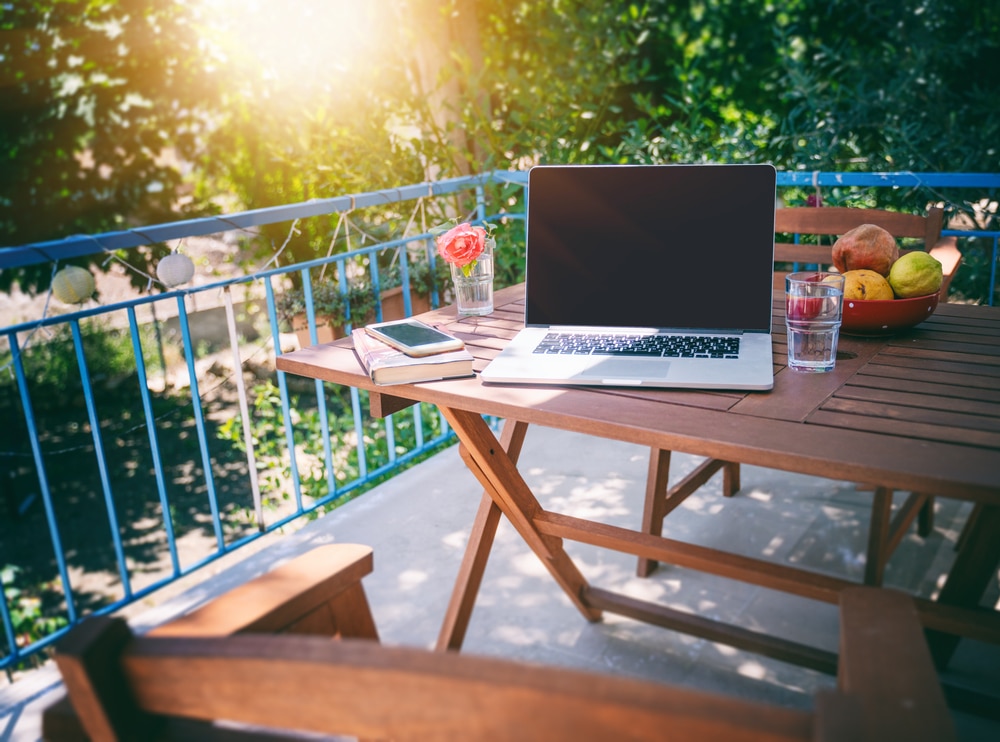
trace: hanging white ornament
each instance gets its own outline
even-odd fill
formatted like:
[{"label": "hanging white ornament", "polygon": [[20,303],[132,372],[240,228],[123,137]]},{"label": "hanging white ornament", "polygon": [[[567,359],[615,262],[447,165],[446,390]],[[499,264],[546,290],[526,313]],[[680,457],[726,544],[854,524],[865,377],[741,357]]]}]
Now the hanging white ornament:
[{"label": "hanging white ornament", "polygon": [[53,276],[51,287],[52,294],[60,301],[66,304],[79,304],[91,298],[95,292],[96,286],[94,278],[90,271],[80,266],[66,266]]},{"label": "hanging white ornament", "polygon": [[192,260],[188,257],[180,253],[174,252],[160,260],[156,268],[157,277],[162,284],[168,287],[175,287],[189,282],[194,275],[195,267]]}]

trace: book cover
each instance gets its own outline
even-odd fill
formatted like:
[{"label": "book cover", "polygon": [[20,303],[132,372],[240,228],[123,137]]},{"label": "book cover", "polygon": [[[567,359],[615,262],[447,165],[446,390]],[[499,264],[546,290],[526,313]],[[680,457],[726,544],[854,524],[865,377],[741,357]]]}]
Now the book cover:
[{"label": "book cover", "polygon": [[374,383],[381,385],[401,384],[472,376],[474,356],[466,349],[419,357],[412,357],[368,335],[364,328],[352,329],[352,338],[356,355]]}]

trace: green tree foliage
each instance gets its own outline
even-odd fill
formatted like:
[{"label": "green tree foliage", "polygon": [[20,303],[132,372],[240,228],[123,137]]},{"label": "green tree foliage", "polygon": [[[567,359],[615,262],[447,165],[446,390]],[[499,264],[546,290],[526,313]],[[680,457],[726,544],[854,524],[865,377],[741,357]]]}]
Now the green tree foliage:
[{"label": "green tree foliage", "polygon": [[[392,187],[425,180],[426,174],[415,149],[400,132],[413,121],[409,111],[415,95],[403,63],[408,52],[395,44],[397,24],[390,22],[396,3],[376,0],[364,3],[310,3],[304,10],[267,2],[233,7],[239,14],[219,18],[210,40],[220,52],[217,72],[224,85],[212,113],[213,125],[204,138],[199,165],[205,196],[220,192],[232,194],[240,208],[254,209]],[[288,265],[326,252],[337,218],[305,222],[291,238],[282,259]],[[263,229],[265,239],[256,243],[259,250],[269,251],[289,237],[288,225],[272,225]],[[354,48],[356,59],[336,54],[338,47]],[[276,39],[273,24],[280,24],[286,39]],[[391,232],[401,215],[384,229]]]},{"label": "green tree foliage", "polygon": [[[200,60],[199,43],[189,5],[172,2],[73,0],[18,0],[0,5],[0,244],[19,244],[178,218],[184,207],[180,163],[190,160],[205,122],[205,103],[216,97]],[[49,267],[19,276],[27,286],[48,285]],[[10,276],[0,276],[3,285],[9,285]]]},{"label": "green tree foliage", "polygon": [[[522,169],[535,163],[769,161],[785,169],[1000,171],[1000,5],[969,0],[636,0],[610,3],[600,0],[387,0],[301,3],[291,8],[263,2],[232,4],[221,17],[209,17],[207,3],[154,0],[28,0],[1,5],[0,194],[2,239],[7,245],[178,217],[178,210],[256,208],[494,169]],[[288,262],[327,252],[335,221],[304,223],[283,258]],[[394,234],[407,217],[384,210],[367,225],[375,236]],[[288,224],[266,233],[256,248],[269,253],[288,236]],[[180,169],[159,158],[169,148],[192,170],[193,200]],[[355,56],[320,56],[342,48]],[[455,204],[448,216],[465,212],[465,204]]]},{"label": "green tree foliage", "polygon": [[500,167],[524,161],[579,162],[648,162],[769,160],[786,169],[968,171],[993,172],[1000,169],[1000,150],[996,145],[1000,111],[994,103],[1000,93],[1000,5],[962,0],[892,0],[885,2],[810,0],[720,0],[607,3],[597,1],[513,3],[489,0],[477,3],[485,58],[479,85],[490,93],[490,120],[477,122],[472,97],[465,98],[462,125],[487,145],[487,160]]},{"label": "green tree foliage", "polygon": [[780,120],[771,147],[776,160],[829,169],[998,172],[1000,165],[1000,110],[996,103],[1000,94],[1000,5],[966,0],[893,0],[889,2],[824,3],[812,1],[781,36]]}]

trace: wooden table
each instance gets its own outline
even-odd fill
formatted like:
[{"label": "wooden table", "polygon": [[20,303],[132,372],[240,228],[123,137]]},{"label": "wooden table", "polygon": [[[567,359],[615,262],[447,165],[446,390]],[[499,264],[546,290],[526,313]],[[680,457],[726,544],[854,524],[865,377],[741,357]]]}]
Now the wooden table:
[{"label": "wooden table", "polygon": [[[932,632],[938,663],[945,663],[960,635],[1000,643],[1000,613],[976,605],[1000,560],[1000,309],[944,304],[920,327],[890,338],[841,337],[836,370],[827,374],[801,374],[786,369],[783,297],[776,293],[773,313],[776,380],[771,392],[720,392],[488,385],[476,378],[394,387],[375,387],[361,369],[347,340],[280,355],[276,366],[283,371],[369,390],[373,414],[384,416],[418,401],[436,404],[457,433],[464,462],[484,486],[485,493],[441,634],[438,648],[460,648],[501,511],[506,516],[584,616],[592,621],[609,611],[826,671],[834,671],[836,656],[806,646],[640,601],[589,584],[563,549],[563,539],[587,543],[833,603],[850,581],[544,510],[515,467],[527,424],[537,424],[669,450],[870,485],[889,511],[892,490],[904,490],[977,502],[977,513],[938,601],[917,600],[923,623]],[[493,315],[459,319],[451,306],[422,316],[464,339],[482,369],[523,324],[523,286],[498,291]],[[890,535],[886,519],[875,513],[870,543],[878,554]],[[507,421],[499,441],[481,416],[494,415]]]}]

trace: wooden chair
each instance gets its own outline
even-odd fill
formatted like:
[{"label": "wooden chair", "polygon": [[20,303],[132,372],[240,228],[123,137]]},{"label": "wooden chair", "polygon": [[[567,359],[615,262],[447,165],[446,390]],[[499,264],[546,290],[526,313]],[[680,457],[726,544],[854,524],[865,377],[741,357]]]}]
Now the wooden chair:
[{"label": "wooden chair", "polygon": [[941,293],[942,300],[946,300],[949,286],[961,262],[961,254],[956,247],[954,238],[942,239],[943,209],[936,207],[930,208],[926,216],[881,210],[838,207],[796,207],[775,209],[775,230],[777,234],[811,235],[829,238],[829,244],[775,243],[775,260],[774,287],[779,289],[784,287],[785,265],[796,264],[828,266],[832,264],[832,245],[837,237],[862,224],[875,224],[885,229],[899,240],[918,239],[923,246],[904,242],[902,250],[923,249],[941,261],[944,277]]},{"label": "wooden chair", "polygon": [[[255,740],[302,739],[304,734],[343,735],[392,740],[630,740],[856,740],[861,739],[954,740],[955,731],[912,600],[902,593],[871,588],[850,588],[841,595],[841,647],[837,689],[818,693],[813,711],[796,710],[627,678],[448,652],[435,653],[415,648],[385,647],[372,640],[348,639],[333,642],[318,636],[254,634],[211,636],[204,621],[181,621],[199,634],[191,638],[173,630],[143,637],[134,636],[124,620],[98,616],[84,621],[57,646],[56,660],[85,736],[94,740]],[[62,742],[64,726],[44,725],[45,739]],[[218,605],[209,605],[207,616],[221,614]]]},{"label": "wooden chair", "polygon": [[[208,602],[196,609],[147,633],[151,637],[220,637],[251,633],[260,634],[291,634],[378,640],[378,635],[361,582],[362,578],[373,570],[373,557],[371,547],[353,544],[332,544],[318,547]],[[83,742],[89,738],[66,695],[47,708],[43,716],[44,737],[69,742]]]},{"label": "wooden chair", "polygon": [[[810,244],[775,242],[774,288],[784,287],[784,278],[794,264],[826,267],[832,265],[832,245],[836,237],[862,224],[877,224],[899,239],[907,239],[905,251],[916,246],[910,239],[921,240],[925,249],[942,263],[944,278],[940,296],[945,299],[950,284],[962,260],[953,238],[942,239],[943,209],[931,207],[926,216],[872,209],[833,207],[776,208],[774,229],[778,235],[816,235],[829,238],[829,244]],[[740,488],[739,463],[707,459],[694,472],[673,488],[668,488],[670,452],[653,448],[650,455],[642,527],[645,533],[661,534],[665,517],[720,469],[724,472],[723,495],[732,497]],[[914,492],[892,517],[892,492],[876,491],[866,565],[865,583],[879,585],[886,563],[914,519],[918,519],[918,533],[925,538],[933,530],[933,496]],[[636,575],[647,577],[656,567],[655,561],[639,557]]]}]

